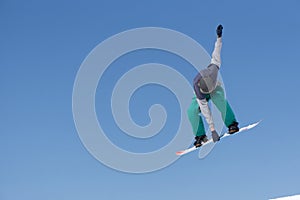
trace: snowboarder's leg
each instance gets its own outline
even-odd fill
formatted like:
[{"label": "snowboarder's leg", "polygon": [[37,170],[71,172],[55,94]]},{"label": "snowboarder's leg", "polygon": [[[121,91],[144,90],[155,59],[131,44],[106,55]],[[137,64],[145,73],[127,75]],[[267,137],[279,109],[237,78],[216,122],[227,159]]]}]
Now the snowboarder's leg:
[{"label": "snowboarder's leg", "polygon": [[199,106],[197,102],[196,97],[193,97],[192,101],[189,108],[188,109],[187,114],[188,112],[188,117],[192,127],[194,135],[196,136],[200,136],[205,135],[205,130],[202,118],[199,114],[200,113]]},{"label": "snowboarder's leg", "polygon": [[220,112],[221,112],[222,118],[226,126],[226,127],[230,127],[233,123],[236,123],[236,119],[233,111],[227,100],[226,101],[225,96],[223,88],[221,86],[217,86],[217,87],[213,93],[211,94],[211,98],[213,102]]}]

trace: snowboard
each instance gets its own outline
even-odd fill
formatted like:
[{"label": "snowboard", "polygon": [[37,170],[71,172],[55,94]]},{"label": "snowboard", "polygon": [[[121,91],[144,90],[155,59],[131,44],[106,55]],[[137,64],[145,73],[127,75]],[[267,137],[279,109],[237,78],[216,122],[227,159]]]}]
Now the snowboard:
[{"label": "snowboard", "polygon": [[[240,128],[239,131],[233,134],[228,134],[230,133],[226,132],[220,135],[220,140],[226,137],[235,135],[244,131],[249,130],[257,126],[261,121],[254,123],[244,127]],[[213,139],[212,138],[207,141],[208,142],[202,143],[202,145],[198,148],[194,146],[184,150],[176,152],[176,155],[181,156],[191,152],[197,149],[199,149],[204,146],[210,143],[213,143]]]}]

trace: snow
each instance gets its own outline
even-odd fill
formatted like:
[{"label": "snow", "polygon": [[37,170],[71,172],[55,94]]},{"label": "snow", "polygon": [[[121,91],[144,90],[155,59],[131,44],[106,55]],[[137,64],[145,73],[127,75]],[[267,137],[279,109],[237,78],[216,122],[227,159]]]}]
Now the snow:
[{"label": "snow", "polygon": [[269,199],[272,200],[300,200],[300,195],[294,195],[294,196],[280,197],[281,198]]}]

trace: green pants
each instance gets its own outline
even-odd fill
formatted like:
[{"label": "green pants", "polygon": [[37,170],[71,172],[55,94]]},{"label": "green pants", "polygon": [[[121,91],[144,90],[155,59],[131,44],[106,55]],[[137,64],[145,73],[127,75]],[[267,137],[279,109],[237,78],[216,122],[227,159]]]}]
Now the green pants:
[{"label": "green pants", "polygon": [[[206,98],[209,102],[210,98],[214,104],[221,113],[224,124],[228,127],[234,122],[236,122],[235,116],[232,109],[229,104],[227,100],[226,101],[224,91],[221,86],[217,86],[217,88],[210,94],[206,95]],[[187,114],[188,112],[188,117],[191,124],[192,125],[193,133],[197,136],[205,135],[205,130],[202,118],[199,114],[202,111],[200,111],[198,103],[195,96],[193,98],[189,108],[188,109]]]}]

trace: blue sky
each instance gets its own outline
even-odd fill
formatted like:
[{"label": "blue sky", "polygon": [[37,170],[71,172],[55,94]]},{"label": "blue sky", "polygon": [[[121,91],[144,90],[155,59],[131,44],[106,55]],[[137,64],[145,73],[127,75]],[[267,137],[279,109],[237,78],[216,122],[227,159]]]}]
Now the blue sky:
[{"label": "blue sky", "polygon": [[[27,1],[1,0],[0,5],[0,65],[1,69],[0,78],[1,97],[0,114],[0,199],[7,200],[26,199],[30,200],[41,199],[142,199],[263,199],[300,193],[300,149],[300,134],[297,126],[300,112],[299,77],[300,72],[298,64],[300,38],[299,4],[296,0],[280,1],[222,1],[129,1]],[[173,164],[161,170],[145,174],[128,174],[111,169],[102,164],[90,155],[81,142],[74,124],[72,112],[72,94],[74,81],[81,64],[92,49],[110,36],[129,29],[148,26],[169,28],[184,33],[198,42],[210,53],[215,39],[215,28],[220,22],[224,27],[224,39],[222,53],[223,62],[221,74],[226,87],[226,93],[240,123],[244,125],[263,119],[262,123],[253,130],[223,141],[203,160],[198,159],[198,154],[194,152],[182,157]],[[130,107],[133,118],[138,124],[145,125],[149,120],[146,114],[149,105],[161,102],[169,113],[164,136],[159,135],[151,140],[133,141],[123,135],[114,123],[108,108],[99,96],[102,92],[111,90],[113,82],[108,78],[113,75],[119,76],[127,69],[146,62],[162,62],[180,70],[191,82],[196,72],[182,60],[166,53],[154,51],[143,51],[120,58],[105,75],[107,83],[97,91],[97,113],[105,122],[104,128],[109,133],[108,137],[123,148],[138,151],[154,150],[166,144],[172,137],[178,123],[178,103],[170,91],[158,86],[147,86],[133,96]],[[118,65],[126,62],[126,67],[116,71]]]}]

